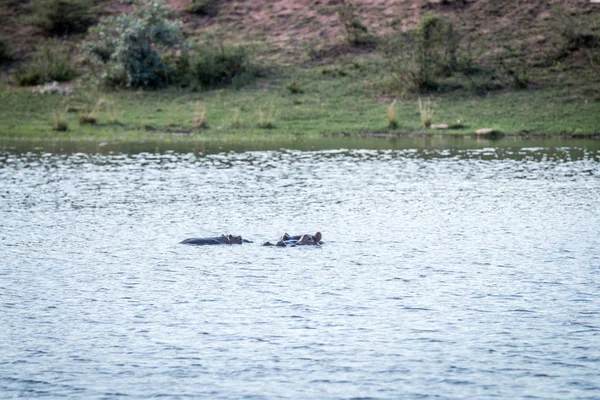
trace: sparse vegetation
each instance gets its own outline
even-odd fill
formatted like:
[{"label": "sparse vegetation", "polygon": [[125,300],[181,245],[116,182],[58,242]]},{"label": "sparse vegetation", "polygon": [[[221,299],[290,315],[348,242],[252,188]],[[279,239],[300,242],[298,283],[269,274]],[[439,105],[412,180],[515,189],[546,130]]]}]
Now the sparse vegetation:
[{"label": "sparse vegetation", "polygon": [[0,39],[0,65],[4,64],[12,59],[12,53],[9,45],[7,40],[3,39]]},{"label": "sparse vegetation", "polygon": [[214,16],[218,15],[218,7],[220,0],[192,0],[192,2],[187,6],[186,11],[193,14],[208,16],[214,17]]},{"label": "sparse vegetation", "polygon": [[111,99],[107,99],[105,103],[107,112],[109,117],[108,119],[108,123],[111,124],[120,124],[119,113],[119,112],[113,100]]},{"label": "sparse vegetation", "polygon": [[232,119],[231,127],[234,129],[239,129],[241,126],[240,108],[236,108],[234,111]]},{"label": "sparse vegetation", "polygon": [[511,44],[504,46],[503,51],[498,57],[498,63],[503,69],[506,74],[509,78],[511,84],[514,89],[523,89],[527,88],[530,80],[528,73],[528,62],[523,50],[518,46]]},{"label": "sparse vegetation", "polygon": [[286,90],[291,94],[300,94],[304,93],[304,91],[301,86],[299,82],[297,80],[293,80],[286,85]]},{"label": "sparse vegetation", "polygon": [[205,105],[196,102],[195,107],[195,116],[192,121],[192,126],[195,130],[206,129],[208,128],[207,119],[206,121],[207,114],[207,110]]},{"label": "sparse vegetation", "polygon": [[48,33],[54,35],[61,35],[85,32],[95,22],[91,10],[93,6],[93,1],[89,0],[36,0],[30,4],[32,13],[28,20],[28,23],[43,29]]},{"label": "sparse vegetation", "polygon": [[32,60],[16,69],[13,76],[16,83],[22,86],[31,86],[55,81],[60,82],[67,82],[75,78],[78,74],[76,70],[71,66],[69,54],[69,50],[58,43],[55,43],[42,47]]},{"label": "sparse vegetation", "polygon": [[275,129],[276,127],[275,123],[276,115],[275,106],[271,105],[268,112],[264,112],[262,107],[259,107],[258,112],[258,118],[257,127],[264,129]]},{"label": "sparse vegetation", "polygon": [[370,38],[368,34],[368,28],[361,22],[355,5],[352,0],[340,0],[340,4],[337,9],[337,13],[340,21],[343,26],[345,35],[345,39],[350,46],[355,46],[368,43]]},{"label": "sparse vegetation", "polygon": [[234,45],[225,43],[221,40],[214,38],[205,42],[194,45],[185,56],[187,64],[180,63],[180,71],[185,78],[183,83],[204,87],[209,87],[217,85],[221,85],[232,84],[235,88],[239,88],[251,81],[258,73],[258,69],[252,61],[251,51],[248,47],[241,45]]},{"label": "sparse vegetation", "polygon": [[98,117],[98,109],[96,106],[90,110],[86,107],[80,111],[78,121],[79,119],[79,124],[82,125],[88,124],[92,125],[96,124]]},{"label": "sparse vegetation", "polygon": [[583,49],[590,49],[600,46],[600,17],[596,16],[596,23],[587,19],[590,17],[584,17],[576,18],[567,10],[561,5],[552,8],[553,34],[559,34],[560,45],[558,53],[554,55],[555,59],[560,59],[565,57],[576,51]]},{"label": "sparse vegetation", "polygon": [[391,79],[388,79],[388,87],[402,94],[417,93],[437,90],[439,86],[437,78],[451,76],[457,69],[458,38],[454,30],[453,24],[449,19],[433,15],[429,15],[421,20],[420,24],[416,29],[405,32],[398,32],[386,38],[380,48],[388,61],[391,71]]}]

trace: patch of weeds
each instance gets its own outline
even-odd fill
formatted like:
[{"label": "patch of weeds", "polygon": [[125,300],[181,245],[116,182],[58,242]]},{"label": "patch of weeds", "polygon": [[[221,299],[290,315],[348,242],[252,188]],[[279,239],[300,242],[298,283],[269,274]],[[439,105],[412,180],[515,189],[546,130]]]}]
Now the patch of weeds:
[{"label": "patch of weeds", "polygon": [[94,106],[90,109],[87,105],[83,107],[80,111],[78,120],[80,125],[95,125],[98,120],[99,114],[103,105],[105,105],[105,101],[104,98],[99,98],[94,104]]},{"label": "patch of weeds", "polygon": [[55,81],[60,82],[65,82],[70,81],[78,75],[77,71],[71,67],[68,51],[60,45],[56,46],[49,45],[42,47],[40,52],[36,54],[32,60],[15,71],[13,77],[17,84],[21,86],[32,86],[51,82]]},{"label": "patch of weeds", "polygon": [[186,8],[186,12],[194,14],[204,16],[208,16],[213,17],[218,15],[218,8],[220,0],[193,0]]},{"label": "patch of weeds", "polygon": [[30,6],[32,13],[27,21],[31,25],[44,29],[48,33],[54,35],[59,35],[85,32],[95,21],[91,11],[90,11],[94,4],[93,0],[36,0]]},{"label": "patch of weeds", "polygon": [[372,41],[368,34],[368,28],[361,22],[355,4],[350,0],[340,0],[340,4],[337,9],[338,17],[344,28],[345,38],[348,44],[352,46],[356,46],[369,43]]},{"label": "patch of weeds", "polygon": [[293,80],[293,81],[287,84],[285,88],[291,94],[300,94],[304,93],[304,91],[301,86],[299,82],[295,80]]},{"label": "patch of weeds", "polygon": [[513,44],[504,45],[504,50],[502,54],[499,54],[498,63],[502,68],[511,81],[511,84],[514,89],[524,89],[528,87],[530,80],[528,73],[528,61],[522,48]]},{"label": "patch of weeds", "polygon": [[[554,59],[560,59],[565,57],[578,50],[584,49],[588,49],[600,46],[600,33],[597,28],[599,24],[593,22],[582,16],[578,18],[574,16],[562,6],[555,6],[552,10],[552,20],[554,24],[552,31],[559,34],[561,42],[559,52]],[[594,25],[597,29],[593,29]]]},{"label": "patch of weeds", "polygon": [[257,127],[264,129],[276,129],[275,121],[276,117],[276,113],[275,109],[272,104],[268,112],[263,111],[262,107],[259,107],[258,112],[258,120]]},{"label": "patch of weeds", "polygon": [[462,120],[462,119],[459,118],[454,122],[450,124],[449,125],[449,129],[459,130],[464,128],[465,126]]},{"label": "patch of weeds", "polygon": [[69,113],[78,113],[81,111],[81,107],[72,105],[67,105],[65,109],[66,112]]},{"label": "patch of weeds", "polygon": [[240,108],[235,108],[234,111],[232,119],[231,127],[235,129],[239,129],[241,126]]},{"label": "patch of weeds", "polygon": [[249,83],[253,79],[258,76],[260,71],[248,46],[228,44],[219,38],[192,46],[188,51],[188,58],[187,65],[181,65],[180,68],[185,81],[181,83],[191,86],[208,87],[226,84],[231,84],[237,89]]},{"label": "patch of weeds", "polygon": [[387,127],[390,129],[396,129],[400,126],[397,120],[396,100],[395,100],[388,106],[387,113]]},{"label": "patch of weeds", "polygon": [[114,124],[116,125],[120,124],[119,113],[115,105],[113,100],[109,99],[110,100],[106,100],[105,104],[106,106],[106,110],[108,114],[108,121],[110,124]]},{"label": "patch of weeds", "polygon": [[68,130],[68,123],[66,117],[66,112],[65,108],[62,104],[60,107],[56,109],[53,113],[52,124],[53,130],[61,132],[64,132]]},{"label": "patch of weeds", "polygon": [[321,69],[321,74],[325,76],[340,77],[344,77],[348,75],[348,72],[344,69],[340,67],[336,66],[332,67],[325,67]]},{"label": "patch of weeds", "polygon": [[417,28],[406,32],[398,32],[385,38],[380,48],[388,63],[391,73],[386,81],[390,88],[403,94],[437,91],[438,87],[437,78],[450,76],[457,71],[457,60],[458,38],[454,30],[453,23],[447,18],[434,15],[430,15],[423,18]]},{"label": "patch of weeds", "polygon": [[12,60],[12,52],[9,45],[8,41],[5,39],[0,39],[0,65],[4,64]]},{"label": "patch of weeds", "polygon": [[197,130],[208,129],[207,119],[207,107],[202,104],[196,103],[195,107],[196,109],[194,118],[192,120],[192,127]]},{"label": "patch of weeds", "polygon": [[92,125],[96,124],[97,120],[97,112],[95,108],[90,111],[88,108],[85,108],[80,111],[78,120],[80,125],[85,125],[87,124]]},{"label": "patch of weeds", "polygon": [[428,128],[432,125],[435,109],[437,107],[437,103],[431,99],[426,99],[424,102],[420,97],[418,100],[419,113],[420,113],[421,126],[424,128]]}]

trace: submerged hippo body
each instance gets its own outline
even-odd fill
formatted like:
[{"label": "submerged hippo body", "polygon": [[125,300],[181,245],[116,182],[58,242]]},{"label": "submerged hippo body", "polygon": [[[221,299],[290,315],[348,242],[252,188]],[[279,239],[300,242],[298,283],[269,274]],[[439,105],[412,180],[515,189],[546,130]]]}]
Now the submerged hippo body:
[{"label": "submerged hippo body", "polygon": [[222,235],[217,237],[197,238],[190,238],[182,241],[180,244],[201,245],[215,245],[226,244],[230,245],[234,244],[251,243],[253,242],[244,239],[240,236],[235,236],[231,235]]},{"label": "submerged hippo body", "polygon": [[278,241],[274,244],[267,242],[262,245],[264,246],[270,246],[285,247],[289,246],[291,247],[305,245],[315,245],[317,246],[322,244],[322,235],[319,231],[315,235],[305,234],[292,236],[286,233],[280,237]]}]

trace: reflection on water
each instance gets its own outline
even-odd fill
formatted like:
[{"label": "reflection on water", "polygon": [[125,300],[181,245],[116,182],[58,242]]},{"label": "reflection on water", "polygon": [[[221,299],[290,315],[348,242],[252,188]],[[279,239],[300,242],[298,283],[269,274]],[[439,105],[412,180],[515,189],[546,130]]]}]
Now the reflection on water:
[{"label": "reflection on water", "polygon": [[[147,145],[97,145],[3,143],[0,149],[0,344],[0,397],[68,396],[78,398],[253,398],[383,399],[414,398],[600,398],[600,151],[595,142],[446,143],[439,147],[396,142],[393,148],[354,148],[354,142],[330,142],[325,149],[281,150],[282,143],[267,149]],[[320,248],[264,248],[259,243],[289,233],[323,231],[325,245]],[[184,246],[177,243],[187,237],[223,234],[240,234],[256,243],[237,246]]]},{"label": "reflection on water", "polygon": [[[485,149],[506,150],[517,155],[521,148],[538,148],[551,153],[556,149],[570,149],[574,156],[579,152],[575,149],[585,149],[592,152],[600,152],[600,140],[559,138],[522,140],[515,138],[507,138],[499,140],[478,139],[469,137],[459,136],[394,137],[390,138],[375,137],[315,138],[300,137],[283,137],[250,139],[233,137],[221,140],[191,141],[182,140],[132,143],[80,141],[56,141],[0,139],[0,150],[5,150],[13,153],[44,152],[55,154],[71,154],[75,153],[98,154],[130,154],[149,153],[156,154],[173,153],[214,154],[226,152],[275,151],[282,149],[292,149],[304,151],[313,151],[339,149],[370,150],[413,150],[422,151],[425,156],[430,152],[435,155],[441,149],[454,152],[462,150]],[[498,156],[505,156],[501,152]]]}]

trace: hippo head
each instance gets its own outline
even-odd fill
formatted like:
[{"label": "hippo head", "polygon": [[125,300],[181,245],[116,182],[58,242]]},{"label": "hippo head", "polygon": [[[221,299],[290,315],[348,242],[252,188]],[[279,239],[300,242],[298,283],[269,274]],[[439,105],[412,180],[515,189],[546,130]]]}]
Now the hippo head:
[{"label": "hippo head", "polygon": [[230,244],[242,244],[243,241],[241,236],[234,236],[230,234],[226,236],[227,243]]},{"label": "hippo head", "polygon": [[288,233],[284,233],[284,235],[282,235],[279,239],[279,241],[283,241],[290,240],[290,235]]}]

